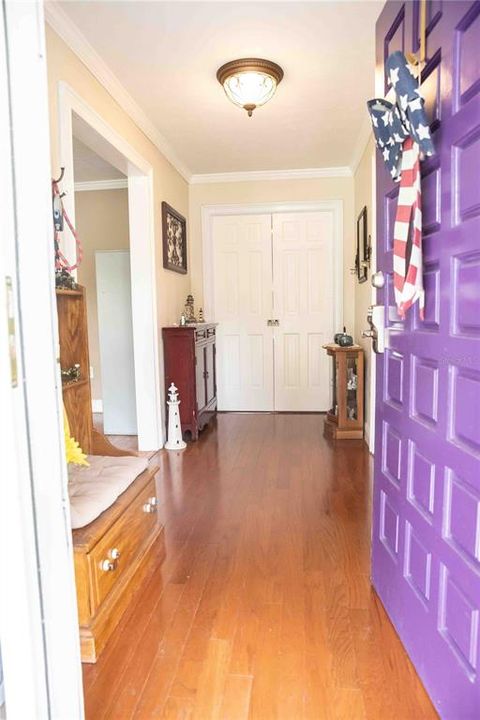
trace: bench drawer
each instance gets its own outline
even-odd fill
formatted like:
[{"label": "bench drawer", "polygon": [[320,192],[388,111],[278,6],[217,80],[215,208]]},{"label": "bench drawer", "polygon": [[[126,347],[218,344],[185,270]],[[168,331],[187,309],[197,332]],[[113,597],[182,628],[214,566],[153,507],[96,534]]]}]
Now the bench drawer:
[{"label": "bench drawer", "polygon": [[154,506],[148,501],[156,496],[155,481],[153,477],[139,494],[88,554],[92,590],[91,601],[93,605],[92,612],[96,610],[114,587],[131,569],[157,525],[157,505]]}]

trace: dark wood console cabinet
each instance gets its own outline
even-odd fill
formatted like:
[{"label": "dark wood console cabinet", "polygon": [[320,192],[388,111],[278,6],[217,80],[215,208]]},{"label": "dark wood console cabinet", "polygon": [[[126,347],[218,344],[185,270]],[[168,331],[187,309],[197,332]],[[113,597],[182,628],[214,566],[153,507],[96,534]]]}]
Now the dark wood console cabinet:
[{"label": "dark wood console cabinet", "polygon": [[167,399],[169,386],[173,382],[179,390],[180,400],[180,414],[183,434],[189,431],[193,440],[198,439],[198,434],[215,414],[217,406],[216,369],[216,325],[212,323],[203,323],[194,325],[166,327],[162,330],[164,350],[165,384],[165,395]]}]

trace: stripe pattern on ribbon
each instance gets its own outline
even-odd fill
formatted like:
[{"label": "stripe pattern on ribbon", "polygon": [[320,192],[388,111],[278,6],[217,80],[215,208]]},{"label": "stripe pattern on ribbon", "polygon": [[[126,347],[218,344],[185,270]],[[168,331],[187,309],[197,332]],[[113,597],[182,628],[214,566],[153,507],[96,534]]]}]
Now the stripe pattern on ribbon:
[{"label": "stripe pattern on ribbon", "polygon": [[404,320],[407,311],[415,302],[419,302],[419,314],[422,321],[424,317],[424,295],[422,265],[422,222],[420,168],[419,145],[410,137],[403,142],[403,148],[400,186],[394,230],[393,263],[395,300],[399,316]]}]

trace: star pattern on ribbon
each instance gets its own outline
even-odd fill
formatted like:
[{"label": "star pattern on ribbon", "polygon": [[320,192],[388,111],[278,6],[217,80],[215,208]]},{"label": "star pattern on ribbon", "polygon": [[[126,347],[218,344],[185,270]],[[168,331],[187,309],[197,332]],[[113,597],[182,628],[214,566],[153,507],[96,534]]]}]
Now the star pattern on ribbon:
[{"label": "star pattern on ribbon", "polygon": [[420,122],[418,126],[417,125],[417,130],[420,141],[421,140],[430,138],[430,131],[429,127],[424,125]]},{"label": "star pattern on ribbon", "polygon": [[399,80],[399,69],[398,67],[396,68],[392,68],[389,75],[391,83],[392,83],[393,87],[395,87]]}]

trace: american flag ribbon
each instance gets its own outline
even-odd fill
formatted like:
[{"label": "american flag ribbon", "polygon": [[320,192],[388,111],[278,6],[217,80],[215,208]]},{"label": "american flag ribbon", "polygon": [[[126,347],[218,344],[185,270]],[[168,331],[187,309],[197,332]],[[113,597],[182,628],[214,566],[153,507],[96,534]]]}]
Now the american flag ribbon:
[{"label": "american flag ribbon", "polygon": [[422,247],[422,219],[419,145],[409,136],[404,142],[401,165],[401,177],[394,231],[393,260],[395,300],[399,316],[404,320],[407,310],[418,300],[420,318],[424,320],[424,301]]}]

